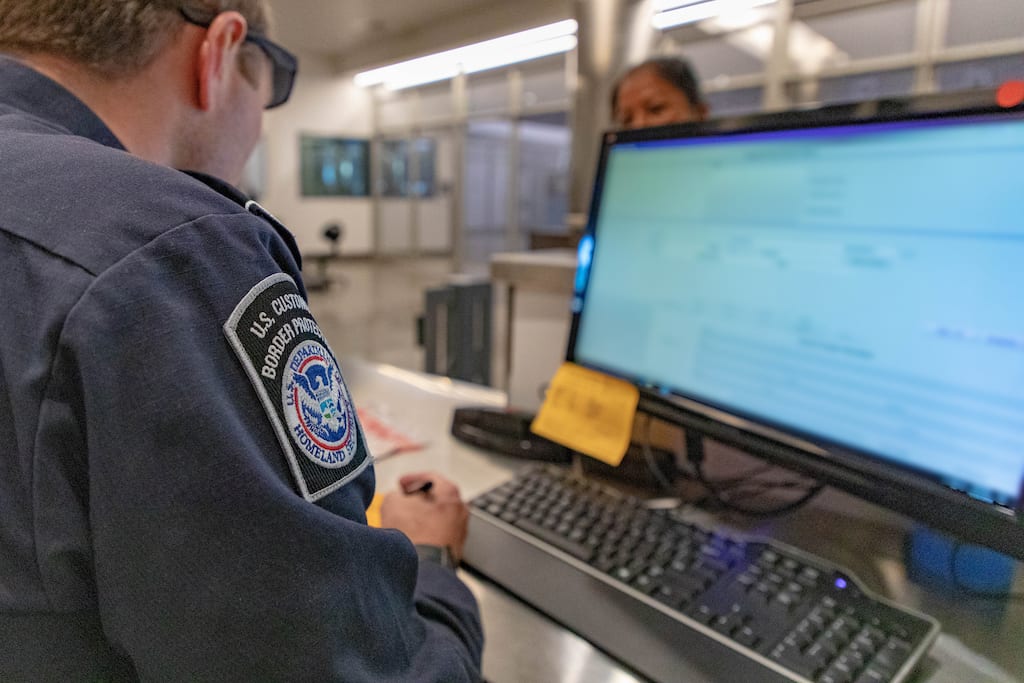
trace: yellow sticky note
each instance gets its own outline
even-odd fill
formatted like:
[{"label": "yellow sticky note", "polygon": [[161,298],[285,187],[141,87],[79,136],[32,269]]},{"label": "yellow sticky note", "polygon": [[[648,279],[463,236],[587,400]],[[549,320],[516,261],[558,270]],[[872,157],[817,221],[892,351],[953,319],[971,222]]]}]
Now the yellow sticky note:
[{"label": "yellow sticky note", "polygon": [[384,497],[382,494],[375,494],[366,512],[367,524],[372,527],[381,528],[381,507]]},{"label": "yellow sticky note", "polygon": [[565,363],[556,373],[549,386],[545,400],[531,426],[532,432],[613,466],[619,466],[628,448],[639,399],[639,390],[630,383],[572,363]]}]

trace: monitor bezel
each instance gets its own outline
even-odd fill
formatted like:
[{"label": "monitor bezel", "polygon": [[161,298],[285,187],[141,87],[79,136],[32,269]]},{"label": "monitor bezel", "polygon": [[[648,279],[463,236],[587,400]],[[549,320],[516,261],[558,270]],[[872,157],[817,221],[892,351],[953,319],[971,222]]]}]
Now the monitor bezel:
[{"label": "monitor bezel", "polygon": [[[986,503],[941,483],[937,477],[891,461],[879,460],[879,455],[778,425],[698,397],[672,393],[643,384],[641,379],[577,358],[575,350],[590,273],[588,268],[576,285],[566,360],[630,380],[640,388],[642,411],[742,449],[769,462],[803,474],[978,545],[983,545],[1024,561],[1024,491],[1018,499],[1016,509]],[[803,129],[969,117],[1024,112],[1024,104],[1008,107],[997,104],[997,91],[986,89],[946,95],[921,96],[824,107],[819,109],[764,113],[630,131],[607,131],[603,136],[585,236],[599,249],[597,225],[608,157],[614,146],[622,144]]]}]

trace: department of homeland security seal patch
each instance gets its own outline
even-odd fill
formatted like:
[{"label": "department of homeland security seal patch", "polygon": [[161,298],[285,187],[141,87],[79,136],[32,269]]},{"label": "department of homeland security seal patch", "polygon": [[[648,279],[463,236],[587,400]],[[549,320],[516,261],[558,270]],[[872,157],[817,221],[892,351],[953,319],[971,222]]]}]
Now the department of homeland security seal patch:
[{"label": "department of homeland security seal patch", "polygon": [[282,399],[290,432],[306,456],[325,467],[335,468],[344,466],[356,450],[354,414],[349,396],[341,376],[329,352],[316,341],[304,341],[293,350],[284,368]]},{"label": "department of homeland security seal patch", "polygon": [[288,275],[281,273],[267,278],[252,288],[237,306],[224,326],[225,334],[242,363],[266,410],[304,498],[314,501],[336,490],[360,474],[370,461],[357,416],[337,362],[294,282]]}]

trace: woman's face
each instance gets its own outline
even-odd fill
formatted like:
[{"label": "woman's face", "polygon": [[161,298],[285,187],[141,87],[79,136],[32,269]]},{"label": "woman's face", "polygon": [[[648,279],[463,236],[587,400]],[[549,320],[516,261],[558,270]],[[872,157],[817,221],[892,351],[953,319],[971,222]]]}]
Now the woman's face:
[{"label": "woman's face", "polygon": [[655,68],[643,67],[630,74],[621,82],[617,95],[613,114],[616,124],[625,129],[641,128],[676,123],[683,123],[703,120],[707,113],[705,105],[693,105],[685,94],[656,73]]}]

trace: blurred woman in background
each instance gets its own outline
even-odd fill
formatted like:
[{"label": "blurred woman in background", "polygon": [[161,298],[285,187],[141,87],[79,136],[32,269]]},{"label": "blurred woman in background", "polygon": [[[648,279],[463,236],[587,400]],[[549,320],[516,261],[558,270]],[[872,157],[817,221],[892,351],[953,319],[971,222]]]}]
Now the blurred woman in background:
[{"label": "blurred woman in background", "polygon": [[621,128],[629,129],[706,120],[709,108],[701,93],[696,77],[689,63],[685,59],[673,57],[662,57],[648,60],[630,69],[619,79],[612,93],[612,114],[614,122]]}]

